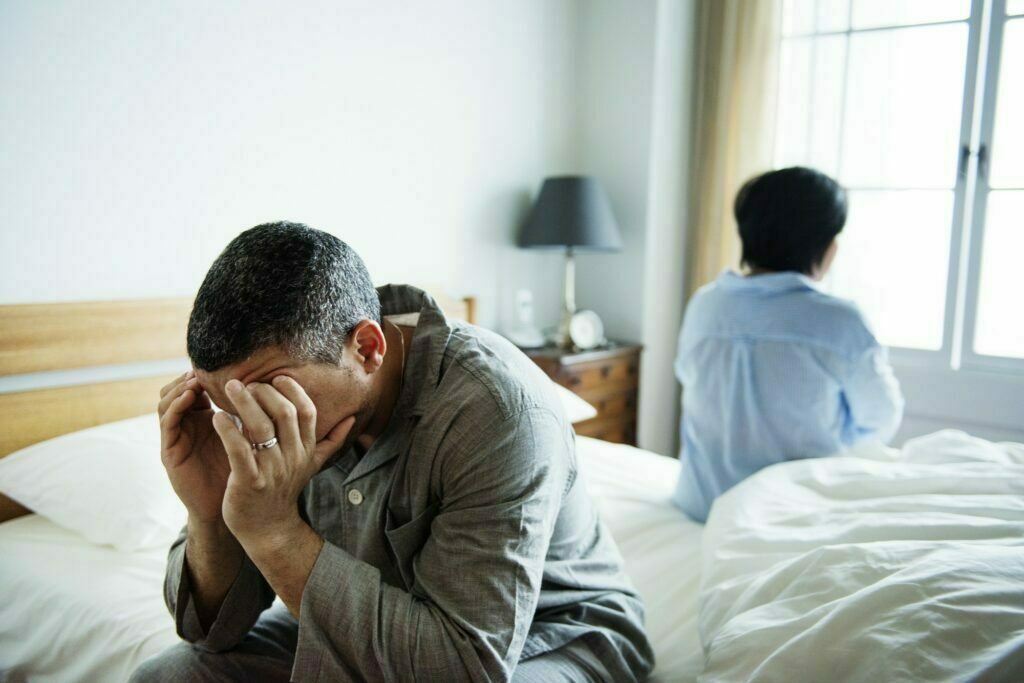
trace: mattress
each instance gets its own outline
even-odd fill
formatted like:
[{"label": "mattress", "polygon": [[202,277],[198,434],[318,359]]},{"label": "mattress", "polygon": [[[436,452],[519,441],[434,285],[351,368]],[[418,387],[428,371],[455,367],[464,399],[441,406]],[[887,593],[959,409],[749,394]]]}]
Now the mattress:
[{"label": "mattress", "polygon": [[578,436],[577,451],[581,470],[602,516],[622,552],[627,572],[644,600],[646,612],[646,626],[658,661],[650,681],[665,683],[694,681],[703,668],[704,656],[698,633],[698,597],[701,578],[701,550],[703,526],[689,519],[669,502],[679,473],[679,461],[632,447]]},{"label": "mattress", "polygon": [[178,641],[162,597],[162,580],[167,553],[164,549],[129,552],[98,546],[36,514],[0,524],[0,681],[11,683],[26,681],[61,683],[72,681],[123,681],[144,660]]},{"label": "mattress", "polygon": [[[0,525],[0,682],[124,681],[142,661],[177,642],[172,621],[163,603],[162,584],[166,554],[163,548],[129,552],[95,544],[35,514]],[[701,526],[691,522],[668,503],[678,470],[677,461],[641,450],[580,437],[577,448],[581,472],[598,505],[603,520],[619,543],[628,572],[647,604],[647,625],[658,662],[652,682],[694,681],[704,663],[697,630],[696,598],[700,579]]]}]

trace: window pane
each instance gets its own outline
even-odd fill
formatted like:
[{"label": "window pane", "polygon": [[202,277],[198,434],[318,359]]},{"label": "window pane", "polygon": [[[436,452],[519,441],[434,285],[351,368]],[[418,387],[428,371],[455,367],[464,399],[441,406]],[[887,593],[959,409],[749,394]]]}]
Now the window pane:
[{"label": "window pane", "polygon": [[818,0],[816,11],[816,30],[820,32],[843,31],[849,27],[850,0]]},{"label": "window pane", "polygon": [[816,0],[785,0],[783,7],[783,17],[782,28],[784,36],[809,34],[813,32],[814,28],[816,4]]},{"label": "window pane", "polygon": [[840,247],[826,287],[835,294],[854,300],[865,314],[879,340],[886,345],[921,349],[938,350],[942,344],[953,198],[953,191],[851,191],[849,220],[839,239]]},{"label": "window pane", "polygon": [[841,34],[817,38],[800,38],[783,41],[781,60],[778,119],[775,143],[775,166],[780,167],[795,165],[811,165],[831,175],[837,175],[842,106],[842,81],[847,37]]},{"label": "window pane", "polygon": [[780,56],[778,103],[778,114],[774,144],[774,160],[776,167],[807,163],[809,148],[808,124],[811,119],[810,100],[812,87],[811,70],[812,38],[797,38],[782,41]]},{"label": "window pane", "polygon": [[974,347],[978,354],[1024,358],[1024,306],[1020,301],[1024,291],[1024,270],[1021,266],[1021,256],[1024,252],[1024,224],[1021,219],[1024,214],[1024,191],[1004,191],[990,193],[987,209],[976,329]]},{"label": "window pane", "polygon": [[1005,26],[996,106],[992,164],[989,181],[992,187],[1008,188],[1024,188],[1024,125],[1024,87],[1021,80],[1024,76],[1024,19],[1016,19],[1007,22]]},{"label": "window pane", "polygon": [[955,184],[968,31],[966,23],[918,28],[875,31],[851,35],[849,74],[847,86],[845,128],[843,138],[841,180],[852,187],[951,188]]},{"label": "window pane", "polygon": [[1006,6],[1006,11],[1008,15],[1024,14],[1024,0],[1008,0]]},{"label": "window pane", "polygon": [[853,0],[852,25],[855,29],[916,24],[964,19],[968,18],[970,13],[970,0]]}]

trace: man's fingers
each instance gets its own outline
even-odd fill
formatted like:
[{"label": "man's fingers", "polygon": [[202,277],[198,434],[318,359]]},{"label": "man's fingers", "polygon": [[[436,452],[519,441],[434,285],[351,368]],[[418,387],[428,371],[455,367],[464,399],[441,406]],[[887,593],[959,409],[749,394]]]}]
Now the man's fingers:
[{"label": "man's fingers", "polygon": [[[162,444],[162,451],[166,454],[174,446],[181,435],[180,425],[183,414],[187,412],[195,398],[195,392],[186,390],[170,403],[167,409],[160,417],[160,424]],[[174,462],[166,462],[168,466],[177,466],[181,460]]]},{"label": "man's fingers", "polygon": [[244,480],[254,485],[261,481],[260,474],[251,445],[246,438],[238,429],[229,415],[223,412],[218,412],[213,417],[213,425],[223,444],[228,457],[232,472]]},{"label": "man's fingers", "polygon": [[162,416],[166,411],[172,402],[178,398],[184,391],[191,390],[197,394],[202,391],[199,386],[198,381],[194,376],[193,378],[184,379],[173,387],[167,391],[162,393],[162,396],[158,404],[158,414]]},{"label": "man's fingers", "polygon": [[314,457],[318,470],[323,467],[324,463],[341,448],[349,434],[355,422],[355,416],[351,416],[334,426],[323,440],[319,441],[316,445],[314,452]]},{"label": "man's fingers", "polygon": [[294,404],[269,384],[257,383],[247,387],[250,394],[254,397],[261,408],[273,421],[275,428],[275,434],[283,448],[281,452],[285,453],[291,450],[305,454],[306,448],[300,433],[297,410]]},{"label": "man's fingers", "polygon": [[160,391],[160,397],[162,398],[170,391],[182,383],[195,376],[194,370],[189,370],[162,387]]},{"label": "man's fingers", "polygon": [[273,387],[278,391],[295,407],[298,424],[303,444],[310,448],[316,441],[316,422],[317,410],[315,405],[298,382],[290,377],[283,375],[279,375],[272,380]]},{"label": "man's fingers", "polygon": [[157,410],[158,414],[162,415],[167,409],[169,405],[181,395],[185,388],[186,380],[183,380],[167,390],[161,390],[161,397],[158,403]]},{"label": "man's fingers", "polygon": [[160,389],[160,398],[163,398],[167,393],[187,379],[189,374],[190,373],[186,372],[172,380],[172,381],[165,385]]},{"label": "man's fingers", "polygon": [[235,413],[241,419],[244,429],[252,442],[262,442],[267,441],[277,435],[272,419],[267,415],[251,393],[237,380],[233,379],[226,383],[225,390],[228,398],[235,407]]}]

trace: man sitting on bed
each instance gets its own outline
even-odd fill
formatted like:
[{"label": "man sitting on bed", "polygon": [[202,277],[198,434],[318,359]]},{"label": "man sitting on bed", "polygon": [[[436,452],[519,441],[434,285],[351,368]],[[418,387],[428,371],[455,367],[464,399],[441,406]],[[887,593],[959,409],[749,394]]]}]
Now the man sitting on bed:
[{"label": "man sitting on bed", "polygon": [[825,276],[837,252],[837,238],[847,219],[847,193],[832,179],[812,169],[795,167],[767,173],[746,182],[735,199],[734,212],[739,228],[745,274],[728,271],[696,293],[688,305],[679,340],[675,371],[684,388],[681,471],[674,498],[676,504],[693,519],[704,522],[715,498],[764,467],[787,460],[836,454],[863,438],[891,439],[901,421],[903,401],[884,349],[877,342],[854,303],[821,292],[815,284]]},{"label": "man sitting on bed", "polygon": [[575,467],[573,433],[544,374],[508,342],[480,328],[449,321],[428,295],[407,285],[375,288],[360,258],[341,240],[297,223],[259,225],[235,238],[215,261],[198,292],[188,328],[188,351],[195,369],[164,388],[160,402],[163,462],[175,490],[188,510],[188,525],[170,551],[164,594],[183,642],[143,664],[132,680],[515,681],[630,681],[643,679],[654,658],[642,626],[643,606],[625,574],[615,544],[600,523]]}]

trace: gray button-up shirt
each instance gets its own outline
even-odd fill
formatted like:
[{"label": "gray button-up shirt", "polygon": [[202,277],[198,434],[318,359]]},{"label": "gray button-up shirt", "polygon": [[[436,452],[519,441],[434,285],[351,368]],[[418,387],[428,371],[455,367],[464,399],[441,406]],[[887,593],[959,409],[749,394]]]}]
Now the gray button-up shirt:
[{"label": "gray button-up shirt", "polygon": [[[300,503],[303,516],[326,541],[302,594],[293,680],[352,680],[385,681],[441,680],[508,681],[517,663],[580,638],[616,681],[642,680],[653,664],[653,654],[643,629],[643,607],[623,569],[620,556],[577,475],[573,434],[548,379],[528,358],[499,336],[476,327],[448,320],[428,295],[408,286],[380,287],[383,316],[419,314],[405,370],[402,390],[388,427],[362,457],[349,448],[307,485]],[[274,599],[273,591],[248,557],[208,633],[200,627],[184,570],[184,533],[171,549],[164,593],[182,637],[212,651],[229,649],[240,641]]]}]

